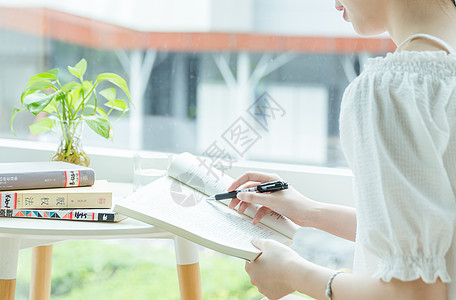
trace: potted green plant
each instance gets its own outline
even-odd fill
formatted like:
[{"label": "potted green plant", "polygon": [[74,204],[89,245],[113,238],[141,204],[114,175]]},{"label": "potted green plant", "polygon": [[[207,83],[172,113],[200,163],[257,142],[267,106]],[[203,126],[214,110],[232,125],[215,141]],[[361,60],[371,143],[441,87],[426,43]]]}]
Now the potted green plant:
[{"label": "potted green plant", "polygon": [[[15,134],[13,124],[16,114],[23,111],[28,111],[36,116],[41,113],[47,114],[28,127],[32,134],[40,134],[52,130],[60,133],[60,146],[51,160],[65,161],[81,165],[88,166],[90,160],[82,148],[79,134],[83,124],[87,124],[94,132],[107,139],[112,139],[113,135],[110,116],[113,111],[120,111],[118,118],[123,117],[127,111],[131,99],[128,87],[124,79],[119,75],[112,73],[103,73],[98,75],[94,81],[85,80],[84,76],[87,68],[87,62],[83,57],[74,67],[69,66],[68,71],[77,79],[63,84],[59,80],[59,69],[52,69],[47,72],[34,75],[29,80],[21,96],[21,106],[13,109],[10,121],[11,131]],[[117,99],[115,87],[110,87],[97,92],[98,88],[102,82],[107,82],[119,88],[125,93],[127,100]],[[103,104],[104,108],[100,105],[99,94],[108,100]]]}]

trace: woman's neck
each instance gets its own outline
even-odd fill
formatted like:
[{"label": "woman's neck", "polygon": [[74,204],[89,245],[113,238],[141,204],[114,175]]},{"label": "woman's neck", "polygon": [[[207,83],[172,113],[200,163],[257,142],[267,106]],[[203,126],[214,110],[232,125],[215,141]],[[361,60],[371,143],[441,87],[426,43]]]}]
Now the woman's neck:
[{"label": "woman's neck", "polygon": [[436,36],[444,40],[456,49],[456,37],[455,33],[456,23],[456,8],[450,0],[446,0],[448,5],[443,2],[432,0],[433,1],[426,0],[404,1],[390,0],[388,8],[388,18],[386,28],[390,34],[393,40],[397,45],[413,34],[424,33]]}]

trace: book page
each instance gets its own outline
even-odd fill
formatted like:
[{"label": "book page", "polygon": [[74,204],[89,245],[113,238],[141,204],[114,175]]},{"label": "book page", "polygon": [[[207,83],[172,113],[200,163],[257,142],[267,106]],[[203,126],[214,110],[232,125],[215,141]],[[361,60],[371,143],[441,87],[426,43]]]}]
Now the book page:
[{"label": "book page", "polygon": [[208,162],[201,158],[196,157],[188,153],[183,153],[176,156],[168,168],[168,175],[173,178],[188,185],[193,188],[208,196],[218,193],[225,192],[234,180],[234,179],[213,167],[209,166]]},{"label": "book page", "polygon": [[[148,222],[163,229],[189,239],[204,246],[226,253],[224,247],[260,254],[260,251],[251,244],[252,238],[270,238],[286,244],[292,243],[290,239],[264,225],[254,225],[249,217],[242,215],[218,202],[206,201],[207,196],[169,177],[162,177],[122,200],[116,206],[115,211],[143,221]],[[236,252],[231,252],[227,254],[236,256]],[[130,209],[128,213],[122,207]],[[148,215],[150,219],[141,218]]]},{"label": "book page", "polygon": [[[220,193],[226,192],[228,188],[234,180],[233,178],[213,167],[210,167],[207,161],[202,158],[196,157],[188,153],[183,153],[176,156],[168,168],[168,175],[173,178],[195,189],[208,196]],[[261,223],[285,235],[292,240],[299,226],[283,216],[274,212],[272,212],[262,218]],[[247,208],[244,214],[253,218],[260,206],[252,205]],[[227,206],[231,199],[216,201]]]}]

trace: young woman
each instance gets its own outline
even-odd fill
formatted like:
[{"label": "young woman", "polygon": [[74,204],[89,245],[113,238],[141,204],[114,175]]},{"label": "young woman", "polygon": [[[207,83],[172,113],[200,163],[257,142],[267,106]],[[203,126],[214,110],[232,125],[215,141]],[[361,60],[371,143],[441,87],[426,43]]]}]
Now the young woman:
[{"label": "young woman", "polygon": [[[270,240],[254,240],[253,244],[264,252],[254,262],[246,264],[246,271],[261,293],[272,299],[277,299],[296,291],[321,299],[351,300],[362,299],[434,299],[456,299],[456,208],[456,51],[456,3],[452,0],[337,0],[336,7],[361,35],[375,35],[387,31],[398,46],[397,50],[383,58],[370,59],[362,74],[348,86],[343,98],[340,121],[341,142],[349,165],[354,175],[356,209],[320,203],[305,197],[292,188],[271,194],[241,193],[231,203],[231,207],[238,205],[241,212],[251,203],[263,205],[254,219],[255,223],[270,210],[283,214],[299,225],[318,228],[356,242],[354,273],[339,273],[306,261],[289,248]],[[259,173],[246,173],[231,185],[230,190],[279,179],[276,175]]]}]

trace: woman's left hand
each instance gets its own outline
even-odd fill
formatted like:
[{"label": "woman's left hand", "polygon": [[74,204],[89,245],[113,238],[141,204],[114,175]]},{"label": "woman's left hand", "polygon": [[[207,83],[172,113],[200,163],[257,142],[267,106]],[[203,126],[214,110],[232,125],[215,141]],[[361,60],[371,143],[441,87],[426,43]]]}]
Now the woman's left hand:
[{"label": "woman's left hand", "polygon": [[262,251],[262,253],[255,261],[246,263],[245,268],[246,271],[250,277],[250,280],[253,285],[257,286],[259,292],[271,299],[278,299],[295,291],[294,283],[295,269],[303,259],[295,252],[290,248],[276,241],[267,239],[256,239],[252,241],[253,245]]}]

